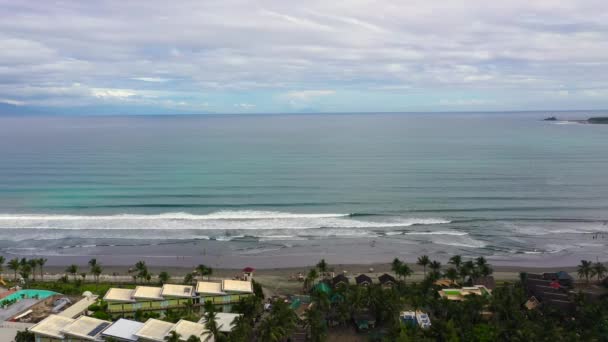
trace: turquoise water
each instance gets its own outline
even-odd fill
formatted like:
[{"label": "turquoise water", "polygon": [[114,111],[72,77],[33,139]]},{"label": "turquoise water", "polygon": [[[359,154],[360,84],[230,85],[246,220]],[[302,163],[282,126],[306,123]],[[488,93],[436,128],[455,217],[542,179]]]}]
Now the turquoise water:
[{"label": "turquoise water", "polygon": [[[349,239],[383,239],[410,241],[418,245],[502,255],[556,253],[606,245],[608,233],[608,125],[558,124],[539,120],[553,113],[449,113],[441,114],[198,116],[26,117],[0,117],[0,251],[24,255],[79,246],[115,245],[128,242],[185,239],[241,240],[279,243],[288,246],[300,240]],[[561,113],[557,116],[576,118],[601,115],[606,113]]]},{"label": "turquoise water", "polygon": [[28,299],[29,298],[34,298],[37,296],[38,299],[44,299],[52,296],[58,293],[55,292],[46,290],[26,289],[28,290],[20,290],[6,297],[1,300],[0,301],[6,301],[18,299],[22,299],[22,296],[26,296],[24,298]]}]

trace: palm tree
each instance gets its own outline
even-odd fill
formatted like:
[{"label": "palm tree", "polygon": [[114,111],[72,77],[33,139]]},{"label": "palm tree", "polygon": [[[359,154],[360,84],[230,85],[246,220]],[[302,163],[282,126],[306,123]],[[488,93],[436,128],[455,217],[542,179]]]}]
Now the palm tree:
[{"label": "palm tree", "polygon": [[213,271],[212,268],[209,267],[203,264],[199,264],[196,269],[197,271],[202,277],[207,276],[209,281],[209,276],[211,275]]},{"label": "palm tree", "polygon": [[184,284],[192,284],[194,279],[194,277],[192,273],[187,273],[184,277]]},{"label": "palm tree", "polygon": [[450,264],[454,265],[455,269],[459,272],[462,264],[462,259],[461,255],[453,255],[448,262]]},{"label": "palm tree", "polygon": [[201,339],[198,337],[194,335],[192,335],[185,341],[188,342],[201,342]]},{"label": "palm tree", "polygon": [[13,259],[11,259],[8,264],[8,268],[14,271],[14,279],[16,282],[17,278],[17,274],[19,270],[21,265],[20,264],[19,259],[15,258]]},{"label": "palm tree", "polygon": [[20,331],[18,331],[15,337],[15,342],[31,342],[35,341],[35,334],[27,329]]},{"label": "palm tree", "polygon": [[30,267],[32,271],[32,276],[34,282],[36,279],[36,268],[38,264],[37,261],[37,259],[30,259],[26,261],[28,262],[27,263]]},{"label": "palm tree", "polygon": [[91,258],[93,259],[90,259],[88,263],[91,268],[96,265],[97,265],[97,259],[95,258]]},{"label": "palm tree", "polygon": [[310,288],[314,287],[315,281],[318,277],[317,269],[313,268],[308,272],[306,279],[305,280],[305,287]]},{"label": "palm tree", "polygon": [[321,276],[326,278],[326,274],[328,270],[328,265],[324,259],[321,259],[317,264],[316,266],[319,271]]},{"label": "palm tree", "polygon": [[170,276],[168,272],[164,271],[163,271],[159,273],[158,278],[162,285],[166,283],[170,280]]},{"label": "palm tree", "polygon": [[442,267],[440,262],[435,260],[429,264],[429,268],[435,272],[439,272],[441,268]]},{"label": "palm tree", "polygon": [[397,273],[399,277],[404,279],[404,284],[407,277],[411,276],[413,272],[409,266],[407,264],[403,263],[399,268]]},{"label": "palm tree", "polygon": [[30,265],[26,263],[25,265],[20,266],[20,270],[19,274],[21,275],[23,279],[27,281],[28,280],[32,270]]},{"label": "palm tree", "polygon": [[594,276],[597,276],[598,280],[598,282],[601,282],[601,278],[603,278],[606,274],[608,270],[607,269],[601,262],[597,262],[593,264],[592,268],[592,272]]},{"label": "palm tree", "polygon": [[577,273],[578,273],[579,278],[585,278],[587,283],[589,283],[589,278],[592,271],[592,262],[587,260],[581,260],[581,264],[578,267]]},{"label": "palm tree", "polygon": [[454,284],[459,275],[459,273],[456,268],[452,267],[451,267],[445,272],[445,276],[451,281],[452,285]]},{"label": "palm tree", "polygon": [[169,342],[180,342],[181,336],[181,335],[174,330],[172,330],[164,337],[164,341]]},{"label": "palm tree", "polygon": [[78,273],[78,266],[74,264],[72,264],[66,268],[66,273],[72,274],[74,281],[76,281],[76,277]]},{"label": "palm tree", "polygon": [[208,335],[205,339],[205,341],[211,340],[212,336],[215,341],[218,337],[219,333],[219,328],[217,322],[216,316],[215,307],[211,301],[205,301],[204,305],[205,315],[205,327],[208,331]]},{"label": "palm tree", "polygon": [[44,277],[43,268],[45,264],[46,264],[47,260],[46,258],[38,258],[37,261],[38,266],[39,266],[41,282],[42,281],[44,280],[43,275]]},{"label": "palm tree", "polygon": [[417,259],[417,263],[418,265],[423,267],[424,271],[424,275],[426,278],[426,267],[430,264],[430,260],[428,256],[427,255],[423,255]]},{"label": "palm tree", "polygon": [[397,275],[398,275],[399,270],[401,266],[403,263],[400,259],[396,258],[392,261],[391,266],[391,268],[393,272]]},{"label": "palm tree", "polygon": [[93,274],[96,284],[98,284],[99,280],[99,278],[102,272],[102,268],[101,265],[96,263],[91,268],[91,273]]},{"label": "palm tree", "polygon": [[4,256],[0,256],[0,275],[3,272],[4,268],[3,269],[4,265],[4,264],[6,260]]}]

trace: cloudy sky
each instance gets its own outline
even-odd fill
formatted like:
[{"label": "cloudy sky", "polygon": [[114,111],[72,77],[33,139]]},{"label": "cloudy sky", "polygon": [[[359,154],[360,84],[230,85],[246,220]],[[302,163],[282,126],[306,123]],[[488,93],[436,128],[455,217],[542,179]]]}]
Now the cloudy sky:
[{"label": "cloudy sky", "polygon": [[484,0],[306,1],[267,0],[125,1],[58,1],[0,0],[0,110],[5,112],[30,110],[57,113],[230,113],[517,110],[608,109],[608,0],[525,0],[491,1]]}]

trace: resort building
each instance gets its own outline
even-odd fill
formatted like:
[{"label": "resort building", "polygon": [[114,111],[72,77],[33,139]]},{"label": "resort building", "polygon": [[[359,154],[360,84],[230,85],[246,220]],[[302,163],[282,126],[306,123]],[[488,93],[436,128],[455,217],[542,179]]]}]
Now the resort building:
[{"label": "resort building", "polygon": [[370,286],[372,283],[372,279],[368,276],[364,274],[361,274],[356,277],[355,278],[356,284],[362,286]]},{"label": "resort building", "polygon": [[396,279],[392,276],[386,273],[378,277],[380,283],[382,287],[387,288],[392,288],[396,283]]},{"label": "resort building", "polygon": [[[218,328],[220,332],[229,333],[234,329],[235,325],[235,320],[241,316],[242,314],[217,312],[216,315],[216,320]],[[201,324],[206,324],[206,318],[204,317],[197,322]]]},{"label": "resort building", "polygon": [[332,279],[332,284],[333,288],[337,288],[339,286],[348,286],[349,284],[349,279],[343,274],[339,274],[333,278]]},{"label": "resort building", "polygon": [[431,322],[428,314],[421,311],[404,311],[400,313],[400,318],[403,323],[410,326],[414,326],[418,325],[420,328],[427,329],[431,327]]},{"label": "resort building", "polygon": [[471,287],[453,288],[449,288],[443,289],[438,292],[441,297],[449,300],[460,301],[464,300],[465,296],[472,295],[487,296],[491,295],[491,290],[487,289],[484,285],[475,285]]},{"label": "resort building", "polygon": [[124,319],[121,318],[101,333],[102,338],[107,339],[113,339],[120,342],[137,342],[139,338],[135,335],[145,324],[140,322]]},{"label": "resort building", "polygon": [[182,341],[186,341],[189,337],[194,336],[206,341],[214,342],[213,338],[203,324],[182,320],[176,323],[172,323],[150,318],[144,323],[124,319],[120,319],[114,323],[107,321],[85,316],[76,319],[72,319],[56,315],[52,315],[30,328],[30,331],[34,333],[36,342],[73,342],[106,341],[110,340],[124,342],[164,342],[169,334],[173,331],[179,334]]},{"label": "resort building", "polygon": [[223,306],[223,311],[230,311],[231,305],[238,302],[243,298],[253,295],[253,287],[251,281],[232,280],[226,279],[218,282],[199,281],[196,286],[186,285],[166,284],[161,287],[139,286],[134,289],[127,289],[113,288],[109,289],[103,299],[108,303],[108,312],[115,314],[124,314],[133,313],[138,310],[147,311],[163,311],[167,309],[178,308],[182,308],[191,305],[195,307],[201,307],[206,301],[210,301],[214,304]]}]

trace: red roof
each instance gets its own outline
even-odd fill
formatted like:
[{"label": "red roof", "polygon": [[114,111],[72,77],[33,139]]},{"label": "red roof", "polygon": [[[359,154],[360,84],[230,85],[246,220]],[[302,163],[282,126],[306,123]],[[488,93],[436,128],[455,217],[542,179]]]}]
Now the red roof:
[{"label": "red roof", "polygon": [[243,272],[249,273],[255,271],[255,269],[251,267],[247,267],[243,269]]}]

